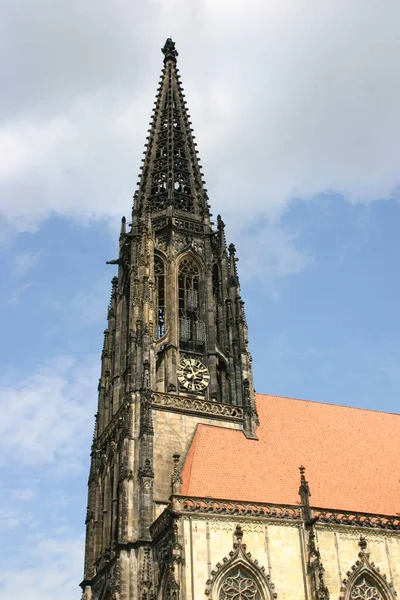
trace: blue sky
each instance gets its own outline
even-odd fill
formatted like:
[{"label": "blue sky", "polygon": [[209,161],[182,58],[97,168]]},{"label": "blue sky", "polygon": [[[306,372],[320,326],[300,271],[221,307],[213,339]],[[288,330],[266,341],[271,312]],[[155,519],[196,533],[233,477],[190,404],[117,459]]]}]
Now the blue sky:
[{"label": "blue sky", "polygon": [[129,218],[147,128],[162,63],[160,48],[169,34],[177,43],[179,65],[215,216],[220,212],[226,224],[228,241],[237,245],[242,292],[248,321],[256,391],[398,413],[399,383],[399,226],[400,86],[397,75],[400,56],[400,4],[387,0],[385,12],[374,0],[338,1],[329,6],[314,0],[250,0],[245,11],[240,2],[159,0],[136,3],[118,0],[118,10],[101,0],[91,7],[74,0],[56,10],[51,0],[38,0],[33,13],[29,0],[3,3],[0,13],[3,30],[0,69],[5,88],[0,104],[0,246],[3,267],[0,285],[3,342],[0,347],[0,472],[0,600],[77,599],[82,572],[86,485],[102,340],[114,267],[104,263],[117,256],[119,222],[123,213]]}]

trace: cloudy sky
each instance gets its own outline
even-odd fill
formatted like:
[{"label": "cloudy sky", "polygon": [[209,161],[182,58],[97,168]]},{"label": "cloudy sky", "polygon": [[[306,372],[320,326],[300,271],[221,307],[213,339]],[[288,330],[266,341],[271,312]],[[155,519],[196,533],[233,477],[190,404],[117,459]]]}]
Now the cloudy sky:
[{"label": "cloudy sky", "polygon": [[3,267],[0,288],[2,310],[0,456],[0,600],[72,600],[80,595],[88,461],[107,305],[114,268],[104,262],[116,257],[119,218],[128,215],[162,63],[161,46],[169,35],[176,41],[181,75],[196,134],[214,214],[222,213],[230,240],[236,243],[249,325],[257,391],[397,412],[400,388],[399,307],[400,201],[400,5],[398,0],[210,0],[4,0],[0,7],[0,70],[2,89],[0,101],[0,247]]}]

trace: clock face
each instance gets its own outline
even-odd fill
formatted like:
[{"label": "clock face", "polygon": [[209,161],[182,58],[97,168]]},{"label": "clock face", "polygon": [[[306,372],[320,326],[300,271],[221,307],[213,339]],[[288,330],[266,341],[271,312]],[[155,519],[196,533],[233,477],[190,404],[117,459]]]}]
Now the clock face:
[{"label": "clock face", "polygon": [[177,369],[177,375],[179,383],[185,388],[190,391],[201,391],[205,390],[209,383],[210,377],[208,370],[202,362],[193,358],[182,358],[179,363]]}]

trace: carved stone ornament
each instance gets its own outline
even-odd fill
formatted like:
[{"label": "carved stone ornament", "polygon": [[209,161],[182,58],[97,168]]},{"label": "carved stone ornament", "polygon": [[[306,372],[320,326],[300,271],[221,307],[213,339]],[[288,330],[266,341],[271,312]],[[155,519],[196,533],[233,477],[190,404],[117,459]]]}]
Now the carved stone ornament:
[{"label": "carved stone ornament", "polygon": [[139,471],[139,477],[144,478],[154,478],[154,472],[152,468],[150,459],[146,459],[144,465]]},{"label": "carved stone ornament", "polygon": [[121,482],[125,480],[129,481],[133,480],[133,471],[126,466],[121,464],[119,467],[118,477],[118,481]]},{"label": "carved stone ornament", "polygon": [[140,435],[153,435],[154,431],[152,415],[152,408],[151,410],[152,401],[151,397],[150,390],[142,390],[141,397],[141,407],[140,430]]},{"label": "carved stone ornament", "polygon": [[153,578],[153,565],[150,545],[143,548],[142,563],[140,583],[140,600],[153,600],[155,597],[154,593]]},{"label": "carved stone ornament", "polygon": [[203,255],[204,249],[203,243],[199,240],[189,235],[184,236],[180,236],[176,235],[174,241],[175,250],[179,251],[192,249],[196,254]]},{"label": "carved stone ornament", "polygon": [[[219,517],[208,519],[211,532],[212,531],[221,531],[230,532],[232,529],[232,525],[231,521],[225,518],[220,518]],[[246,522],[242,522],[242,527],[244,534],[250,533],[261,534],[265,534],[266,524],[258,522],[244,521]]]},{"label": "carved stone ornament", "polygon": [[165,253],[166,253],[168,247],[170,236],[168,232],[167,234],[156,236],[155,241],[156,248],[160,250]]},{"label": "carved stone ornament", "polygon": [[[118,559],[111,568],[109,572],[100,577],[93,586],[92,591],[92,597],[102,598],[106,598],[112,600],[119,600],[120,594],[120,567]],[[98,568],[100,571],[100,564]]]},{"label": "carved stone ornament", "polygon": [[294,507],[243,502],[210,500],[206,498],[182,497],[177,497],[176,502],[181,512],[201,514],[206,514],[247,517],[260,517],[282,521],[299,521],[303,518],[299,507]]},{"label": "carved stone ornament", "polygon": [[185,563],[183,556],[183,548],[180,542],[178,530],[179,528],[177,520],[168,520],[170,527],[164,531],[164,535],[159,540],[155,548],[157,561],[160,566],[159,586],[162,591],[162,598],[168,600],[179,600],[180,596],[180,576],[181,570]]},{"label": "carved stone ornament", "polygon": [[252,558],[251,553],[247,551],[246,546],[243,542],[243,531],[240,525],[237,525],[234,533],[235,541],[233,545],[233,549],[226,558],[211,571],[211,577],[206,583],[205,593],[209,600],[263,600],[267,599],[271,600],[277,597],[274,587],[269,575],[266,574],[264,567],[260,567],[258,561]]},{"label": "carved stone ornament", "polygon": [[174,466],[172,475],[171,480],[172,494],[181,494],[181,487],[183,482],[181,474],[181,469],[179,463],[180,458],[180,454],[176,452],[173,455]]},{"label": "carved stone ornament", "polygon": [[359,559],[346,574],[346,578],[342,582],[340,600],[395,600],[397,594],[393,587],[392,583],[388,581],[385,574],[381,574],[379,569],[374,563],[370,561],[370,553],[366,551],[367,545],[366,537],[360,536],[359,544],[360,550],[358,555]]},{"label": "carved stone ornament", "polygon": [[358,527],[372,528],[377,529],[377,528],[400,531],[400,518],[380,515],[375,516],[371,515],[365,515],[361,513],[348,513],[340,511],[324,511],[313,509],[313,516],[317,519],[320,525],[327,523],[332,524],[348,525]]},{"label": "carved stone ornament", "polygon": [[[360,529],[356,530],[347,529],[338,531],[336,527],[318,527],[318,529],[333,531],[336,531],[338,536],[339,540],[352,541],[358,541],[362,532]],[[378,532],[368,531],[368,538],[369,542],[373,542],[374,545],[380,544],[384,544],[387,537],[393,536],[398,537],[397,533],[388,531],[382,532]]]},{"label": "carved stone ornament", "polygon": [[150,493],[153,487],[153,479],[145,478],[146,479],[142,479],[143,491],[146,493]]},{"label": "carved stone ornament", "polygon": [[216,418],[220,418],[239,421],[243,421],[243,408],[238,406],[213,402],[197,398],[190,398],[177,396],[170,394],[154,393],[152,396],[152,404],[154,408],[164,408],[169,410],[173,409],[179,412],[183,412],[198,413]]},{"label": "carved stone ornament", "polygon": [[308,555],[308,573],[311,579],[311,587],[315,600],[330,600],[330,595],[329,590],[325,583],[325,577],[324,579],[325,570],[322,563],[319,549],[316,545],[316,538],[313,525],[309,526]]}]

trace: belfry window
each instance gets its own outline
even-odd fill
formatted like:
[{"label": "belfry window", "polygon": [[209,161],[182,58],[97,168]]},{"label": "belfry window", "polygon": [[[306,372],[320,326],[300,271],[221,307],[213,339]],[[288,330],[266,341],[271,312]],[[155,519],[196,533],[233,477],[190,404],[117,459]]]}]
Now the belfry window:
[{"label": "belfry window", "polygon": [[155,255],[154,262],[155,286],[155,296],[156,318],[156,326],[157,338],[161,338],[165,333],[165,279],[164,264],[162,260],[159,256]]},{"label": "belfry window", "polygon": [[180,345],[188,350],[193,350],[200,349],[204,346],[206,337],[205,324],[199,317],[199,283],[200,275],[198,266],[192,258],[186,257],[180,263],[178,277],[178,294],[179,316],[179,331]]}]

